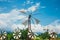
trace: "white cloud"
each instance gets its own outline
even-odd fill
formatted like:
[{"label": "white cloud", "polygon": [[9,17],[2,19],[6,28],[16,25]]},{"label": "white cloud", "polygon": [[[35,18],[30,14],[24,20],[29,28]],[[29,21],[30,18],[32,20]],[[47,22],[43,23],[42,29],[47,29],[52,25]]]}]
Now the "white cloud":
[{"label": "white cloud", "polygon": [[[32,12],[36,11],[39,7],[40,6],[40,2],[33,4],[35,2],[28,0],[26,2],[24,2],[23,6],[26,6],[26,4],[30,5],[31,7],[28,8],[28,9],[26,9],[27,11]],[[32,6],[31,5],[32,5]]]},{"label": "white cloud", "polygon": [[0,26],[1,26],[5,25],[6,27],[6,23],[4,21],[0,20]]},{"label": "white cloud", "polygon": [[27,4],[30,4],[30,1],[27,1]]},{"label": "white cloud", "polygon": [[[31,30],[34,32],[44,32],[43,27],[39,24],[37,25],[31,24]],[[12,26],[13,30],[17,28],[17,27],[21,29],[25,29],[29,27],[27,26],[25,26],[21,24],[15,24],[13,25]]]},{"label": "white cloud", "polygon": [[[19,11],[21,10],[14,9],[8,13],[1,13],[0,16],[0,29],[9,30],[11,31],[18,27],[21,29],[26,28],[28,27],[26,25],[26,27],[20,23],[16,24],[15,22],[16,22],[21,19],[27,16],[22,15],[21,16]],[[44,30],[42,29],[47,28],[51,31],[52,30],[58,33],[60,33],[60,20],[57,20],[48,25],[44,26],[40,25],[41,24],[36,25],[32,24],[31,27],[32,25],[31,29],[34,31],[32,32],[44,32]]]},{"label": "white cloud", "polygon": [[32,24],[31,27],[32,31],[35,32],[44,32],[43,29],[43,28],[40,24],[36,25]]},{"label": "white cloud", "polygon": [[33,12],[37,10],[39,8],[40,4],[41,3],[36,3],[35,5],[28,8],[28,11]]},{"label": "white cloud", "polygon": [[14,22],[16,22],[16,21],[21,19],[27,16],[19,15],[20,14],[19,10],[14,9],[8,13],[1,13],[0,16],[0,28],[3,29],[4,27],[5,31],[8,27],[9,29],[7,30],[11,30],[11,26],[15,24]]},{"label": "white cloud", "polygon": [[30,7],[26,9],[21,9],[20,11],[24,13],[29,12],[33,12],[37,10],[39,8],[40,4],[41,3],[35,3],[37,4],[33,5]]},{"label": "white cloud", "polygon": [[31,6],[33,7],[28,8],[28,11],[34,12],[36,10],[36,6]]},{"label": "white cloud", "polygon": [[[14,23],[18,21],[16,20],[19,20],[27,16],[20,15],[20,12],[18,11],[22,11],[27,12],[27,11],[32,12],[36,11],[39,7],[40,5],[40,3],[36,3],[36,4],[26,9],[20,9],[22,10],[14,9],[12,10],[8,13],[1,13],[0,16],[0,29],[5,29],[10,28],[8,29],[13,30],[18,27],[21,29],[25,28],[27,28],[23,26],[25,25],[21,25],[20,23],[18,24],[16,24]],[[43,29],[48,27],[48,28],[50,31],[53,30],[58,33],[60,33],[60,23],[59,22],[60,20],[56,20],[55,22],[52,22],[52,24],[47,25],[43,27],[44,26],[39,25],[41,24],[34,26],[32,23],[32,27],[31,27],[34,33],[35,32],[44,32],[44,30]],[[46,8],[44,7],[43,7],[41,8]],[[3,9],[3,8],[2,7],[2,9]]]},{"label": "white cloud", "polygon": [[35,3],[29,0],[25,1],[27,2],[24,2],[24,4],[32,4]]},{"label": "white cloud", "polygon": [[12,27],[12,31],[13,31],[17,28],[21,29],[25,29],[26,27],[24,25],[20,24],[14,24],[10,27]]},{"label": "white cloud", "polygon": [[[15,21],[16,23],[18,19],[19,20],[27,16],[22,15],[21,16],[19,11],[21,10],[14,9],[8,13],[1,13],[0,16],[0,29],[9,30],[11,31],[18,27],[21,29],[26,28],[28,27],[26,25],[26,27],[20,23],[16,24]],[[40,25],[41,24],[36,25],[32,24],[31,26],[33,26],[31,28],[33,32],[44,32],[44,30],[42,29],[47,28],[50,30],[48,31],[52,31],[52,30],[58,33],[60,33],[60,20],[57,20],[48,25],[44,26]]]},{"label": "white cloud", "polygon": [[[1,13],[0,16],[0,29],[3,29],[7,31],[10,30],[8,31],[13,31],[15,28],[20,27],[18,28],[23,29],[27,28],[27,25],[26,27],[20,23],[19,24],[13,23],[18,21],[16,20],[19,20],[27,16],[20,15],[20,14],[19,10],[14,9],[8,13]],[[43,30],[44,29],[40,26],[42,25],[35,25],[35,27],[33,23],[32,26],[33,27],[31,27],[34,33],[35,32],[42,32]]]},{"label": "white cloud", "polygon": [[33,4],[35,2],[29,1],[27,1],[26,4]]},{"label": "white cloud", "polygon": [[50,24],[45,26],[45,28],[48,28],[50,32],[53,32],[60,33],[60,20],[57,20],[55,21]]},{"label": "white cloud", "polygon": [[23,4],[24,5],[22,6],[31,5],[35,2],[28,0],[24,2]]},{"label": "white cloud", "polygon": [[41,3],[36,3],[37,6],[41,5],[39,4]]},{"label": "white cloud", "polygon": [[[0,28],[4,29],[3,28],[6,30],[8,27],[9,29],[7,30],[12,30],[14,28],[14,30],[17,26],[20,27],[18,26],[24,26],[22,25],[18,25],[21,23],[18,24],[14,23],[21,19],[27,16],[22,15],[21,16],[19,11],[23,10],[25,12],[29,11],[29,12],[33,11],[32,12],[36,11],[39,5],[40,4],[35,4],[37,5],[34,5],[26,9],[20,9],[22,10],[14,9],[12,10],[8,13],[1,13],[0,15],[0,19],[1,23],[0,21],[1,26],[0,24],[1,27]],[[15,27],[13,27],[14,25]],[[27,18],[26,17],[26,19],[27,19]],[[6,27],[7,27],[7,28],[6,29]],[[21,28],[22,28],[23,27],[21,27]]]}]

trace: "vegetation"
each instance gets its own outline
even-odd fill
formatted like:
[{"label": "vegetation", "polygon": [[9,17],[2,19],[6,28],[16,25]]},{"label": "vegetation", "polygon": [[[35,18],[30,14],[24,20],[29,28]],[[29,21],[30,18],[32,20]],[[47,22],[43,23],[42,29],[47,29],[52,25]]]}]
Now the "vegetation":
[{"label": "vegetation", "polygon": [[23,40],[27,38],[27,36],[28,30],[26,28],[25,30],[21,30],[22,35],[21,33],[21,39]]},{"label": "vegetation", "polygon": [[[36,40],[48,40],[49,39],[49,35],[48,32],[44,32],[46,33],[42,33],[38,35],[34,35],[36,36],[35,39]],[[23,30],[19,30],[21,31],[21,35],[20,39],[22,40],[26,40],[28,31],[27,29]],[[7,33],[7,40],[15,40],[13,36],[13,33]],[[60,37],[57,37],[57,40],[60,40]]]},{"label": "vegetation", "polygon": [[9,33],[7,34],[8,40],[14,39],[13,38],[13,33]]}]

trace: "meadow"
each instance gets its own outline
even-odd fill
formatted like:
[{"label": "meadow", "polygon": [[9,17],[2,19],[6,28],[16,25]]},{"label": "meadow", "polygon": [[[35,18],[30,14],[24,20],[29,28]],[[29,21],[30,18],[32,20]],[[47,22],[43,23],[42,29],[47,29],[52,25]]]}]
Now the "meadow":
[{"label": "meadow", "polygon": [[[14,32],[1,32],[1,34],[0,34],[0,40],[26,40],[29,36],[31,39],[34,39],[34,40],[49,40],[50,39],[50,34],[48,33],[48,31],[45,32],[44,33],[41,33],[37,35],[32,32],[28,32],[28,30],[26,29],[25,30],[20,30],[20,29],[16,30]],[[60,37],[59,36],[55,37],[56,40],[60,40]],[[54,36],[58,35],[57,33],[54,32]],[[28,34],[30,34],[30,36]],[[28,36],[28,37],[27,36]],[[31,36],[31,37],[30,37]]]}]

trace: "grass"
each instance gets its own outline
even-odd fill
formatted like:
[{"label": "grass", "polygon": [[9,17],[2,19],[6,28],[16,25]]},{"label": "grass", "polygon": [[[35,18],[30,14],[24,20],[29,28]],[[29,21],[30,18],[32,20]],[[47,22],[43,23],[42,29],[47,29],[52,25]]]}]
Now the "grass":
[{"label": "grass", "polygon": [[[6,36],[8,36],[8,40],[14,39],[13,38],[12,33],[11,33]],[[36,37],[35,40],[42,40],[44,39],[40,37]],[[57,38],[57,40],[60,40],[60,38]],[[47,40],[49,39],[45,39],[43,40]]]},{"label": "grass", "polygon": [[[38,37],[36,37],[35,40],[44,40],[42,39],[44,38]],[[60,40],[60,38],[55,39],[58,40]],[[44,39],[45,40],[50,40],[48,39]]]},{"label": "grass", "polygon": [[60,40],[60,38],[57,38],[57,40]]}]

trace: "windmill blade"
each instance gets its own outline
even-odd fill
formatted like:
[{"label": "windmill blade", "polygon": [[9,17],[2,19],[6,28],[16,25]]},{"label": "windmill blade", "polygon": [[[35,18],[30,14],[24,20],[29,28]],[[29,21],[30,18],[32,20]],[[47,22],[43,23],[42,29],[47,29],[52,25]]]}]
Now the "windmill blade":
[{"label": "windmill blade", "polygon": [[26,12],[21,10],[21,11],[19,12],[24,13]]},{"label": "windmill blade", "polygon": [[18,12],[24,13],[28,12],[26,11],[28,10],[22,9]]},{"label": "windmill blade", "polygon": [[35,23],[38,24],[39,24],[40,21],[38,19],[34,18],[35,19]]},{"label": "windmill blade", "polygon": [[24,9],[23,9],[19,11],[21,14],[25,15],[29,15],[28,11]]},{"label": "windmill blade", "polygon": [[35,23],[38,24],[39,24],[40,21],[34,17],[32,15],[32,19],[34,19]]},{"label": "windmill blade", "polygon": [[[14,21],[15,23],[21,23],[24,22],[25,20],[27,20],[27,16],[16,20],[16,21]],[[17,22],[18,21],[18,22]]]},{"label": "windmill blade", "polygon": [[22,20],[22,24],[26,26],[28,23],[28,16]]},{"label": "windmill blade", "polygon": [[28,20],[26,20],[26,21],[22,23],[22,24],[26,26],[28,24]]},{"label": "windmill blade", "polygon": [[35,25],[33,26],[36,27],[35,20],[34,18],[31,18],[31,22]]}]

